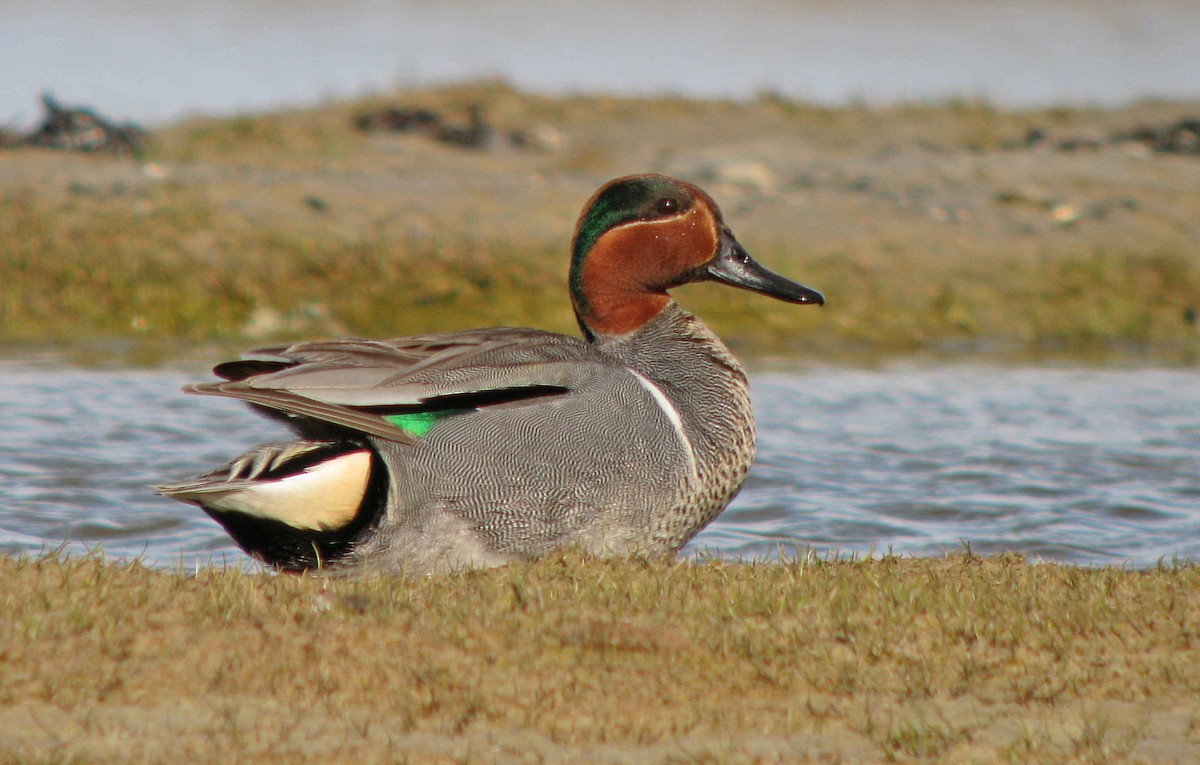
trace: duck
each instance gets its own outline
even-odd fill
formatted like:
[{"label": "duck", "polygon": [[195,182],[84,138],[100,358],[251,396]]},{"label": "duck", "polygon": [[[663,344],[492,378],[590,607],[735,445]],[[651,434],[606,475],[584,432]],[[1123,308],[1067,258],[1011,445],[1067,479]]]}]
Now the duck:
[{"label": "duck", "polygon": [[567,284],[581,337],[527,328],[502,327],[376,340],[349,338],[292,343],[255,350],[213,368],[218,380],[184,386],[187,393],[231,397],[288,426],[295,439],[260,445],[216,470],[156,488],[161,495],[200,506],[250,556],[278,571],[301,573],[390,572],[419,575],[505,565],[576,547],[596,556],[671,557],[726,508],[743,485],[756,452],[755,424],[745,370],[718,336],[672,299],[670,290],[694,282],[713,281],[800,305],[824,305],[823,294],[760,266],[733,235],[713,198],[695,184],[653,172],[612,179],[590,197],[575,225]]}]

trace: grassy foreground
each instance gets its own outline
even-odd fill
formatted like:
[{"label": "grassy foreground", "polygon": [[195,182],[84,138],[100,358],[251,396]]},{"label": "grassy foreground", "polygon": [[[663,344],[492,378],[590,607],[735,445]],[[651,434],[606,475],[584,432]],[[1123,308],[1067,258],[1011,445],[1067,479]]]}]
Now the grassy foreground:
[{"label": "grassy foreground", "polygon": [[[1033,126],[1061,135],[1092,135],[1191,115],[1194,105],[1149,103],[1112,111],[1080,109],[1008,112],[972,103],[827,109],[765,95],[744,101],[534,96],[492,82],[411,92],[284,113],[186,120],[162,128],[142,160],[72,155],[28,149],[6,151],[0,171],[0,344],[90,346],[120,339],[163,354],[195,342],[228,344],[342,334],[393,335],[500,323],[574,331],[565,289],[566,254],[575,216],[596,185],[616,175],[655,169],[697,181],[715,196],[742,242],[765,264],[827,293],[824,310],[799,310],[713,286],[681,289],[678,296],[733,342],[770,351],[845,354],[1000,348],[1028,354],[1136,352],[1194,360],[1200,351],[1200,268],[1194,256],[1200,240],[1200,159],[1136,154],[1114,148],[1070,153],[1022,148],[1019,140]],[[559,151],[471,152],[413,136],[360,133],[353,128],[354,116],[389,103],[422,106],[453,114],[478,101],[500,128],[547,125],[565,138]]]},{"label": "grassy foreground", "polygon": [[1035,763],[1197,762],[1200,751],[1200,567],[1165,567],[1142,571],[1029,565],[1017,557],[795,562],[778,564],[601,561],[571,555],[504,569],[422,580],[297,578],[205,569],[191,576],[90,559],[0,558],[0,763],[280,762],[875,762]]}]

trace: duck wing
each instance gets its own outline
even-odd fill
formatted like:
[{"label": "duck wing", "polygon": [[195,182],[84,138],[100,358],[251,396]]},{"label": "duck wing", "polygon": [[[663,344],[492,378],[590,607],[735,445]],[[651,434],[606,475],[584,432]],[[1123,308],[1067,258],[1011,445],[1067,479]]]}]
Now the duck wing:
[{"label": "duck wing", "polygon": [[282,416],[287,423],[303,433],[310,431],[306,423],[313,420],[403,443],[415,443],[418,437],[405,424],[404,416],[456,412],[500,405],[515,406],[569,393],[618,363],[579,338],[531,329],[503,328],[397,338],[388,340],[344,339],[283,345],[256,350],[213,368],[222,381],[185,386],[185,392],[237,398]]}]

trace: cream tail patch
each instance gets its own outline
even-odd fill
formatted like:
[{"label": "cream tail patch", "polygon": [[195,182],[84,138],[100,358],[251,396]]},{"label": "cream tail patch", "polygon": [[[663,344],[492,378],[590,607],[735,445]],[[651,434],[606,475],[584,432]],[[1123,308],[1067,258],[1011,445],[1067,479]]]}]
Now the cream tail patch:
[{"label": "cream tail patch", "polygon": [[311,466],[301,472],[278,479],[270,479],[222,490],[207,490],[176,494],[180,499],[191,499],[217,512],[234,512],[284,523],[297,529],[324,531],[341,528],[353,520],[362,502],[370,475],[371,461],[370,451],[361,450],[340,455]]}]

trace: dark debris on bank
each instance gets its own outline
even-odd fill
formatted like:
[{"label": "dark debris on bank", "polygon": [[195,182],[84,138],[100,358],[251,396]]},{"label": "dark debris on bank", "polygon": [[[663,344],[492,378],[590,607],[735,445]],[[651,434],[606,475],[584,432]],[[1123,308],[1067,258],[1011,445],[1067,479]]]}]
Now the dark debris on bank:
[{"label": "dark debris on bank", "polygon": [[1007,148],[1048,149],[1064,152],[1097,151],[1109,148],[1132,149],[1154,153],[1200,156],[1200,118],[1184,118],[1168,124],[1155,126],[1141,125],[1131,130],[1115,132],[1106,137],[1084,135],[1062,136],[1052,134],[1039,127],[1031,128],[1021,142],[1010,143]]},{"label": "dark debris on bank", "polygon": [[434,110],[420,107],[392,106],[359,115],[354,122],[359,131],[413,134],[427,137],[440,143],[465,149],[484,150],[511,149],[545,151],[558,151],[565,145],[565,136],[556,129],[544,124],[525,129],[502,129],[487,121],[482,104],[475,103],[467,107],[465,121]]},{"label": "dark debris on bank", "polygon": [[0,149],[7,148],[33,147],[83,152],[139,155],[149,138],[148,132],[137,124],[130,122],[117,123],[102,116],[95,110],[84,106],[68,106],[61,104],[51,93],[44,93],[41,97],[44,115],[38,127],[26,133],[0,128]]}]

